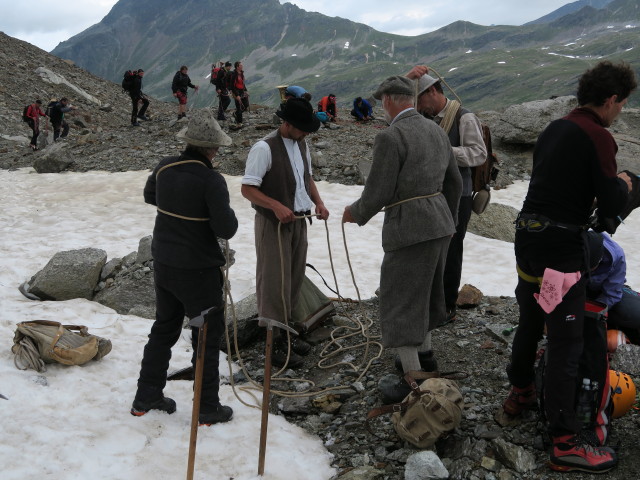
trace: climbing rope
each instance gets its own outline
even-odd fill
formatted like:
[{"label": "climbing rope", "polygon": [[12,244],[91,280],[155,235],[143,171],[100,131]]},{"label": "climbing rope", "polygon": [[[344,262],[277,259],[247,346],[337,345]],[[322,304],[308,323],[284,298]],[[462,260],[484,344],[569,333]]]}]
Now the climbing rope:
[{"label": "climbing rope", "polygon": [[24,336],[17,345],[17,347],[14,351],[14,364],[18,369],[23,370],[30,368],[39,372],[43,372],[47,370],[44,362],[41,357],[36,345],[33,339],[27,336]]}]

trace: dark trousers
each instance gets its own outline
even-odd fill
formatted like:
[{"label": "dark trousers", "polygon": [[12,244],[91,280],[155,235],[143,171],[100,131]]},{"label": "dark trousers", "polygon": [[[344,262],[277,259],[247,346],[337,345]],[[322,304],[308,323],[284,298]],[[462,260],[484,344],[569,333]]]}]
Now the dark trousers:
[{"label": "dark trousers", "polygon": [[458,211],[458,222],[455,233],[450,240],[446,261],[443,280],[444,284],[445,302],[447,311],[455,310],[457,301],[461,278],[463,258],[463,243],[466,233],[472,210],[472,196],[461,196]]},{"label": "dark trousers", "polygon": [[249,98],[245,96],[242,96],[240,101],[234,98],[236,110],[234,114],[234,117],[237,123],[242,123],[243,119],[243,111],[249,109]]},{"label": "dark trousers", "polygon": [[[546,314],[538,304],[533,295],[540,291],[538,283],[531,283],[520,278],[515,292],[520,311],[519,324],[513,341],[511,362],[507,369],[509,380],[516,387],[523,388],[534,382],[534,367],[539,341],[542,337],[545,323],[547,327],[547,360],[544,389],[545,393],[545,410],[549,425],[549,432],[552,437],[579,432],[580,426],[575,415],[575,400],[578,370],[584,343],[584,308],[586,297],[586,277],[583,276],[566,294],[560,304],[550,313]],[[532,275],[538,275],[542,272],[536,272]],[[522,266],[519,259],[518,264]]]},{"label": "dark trousers", "polygon": [[69,131],[69,126],[67,122],[63,120],[59,122],[54,122],[52,119],[51,123],[53,128],[53,138],[54,142],[60,137],[64,138],[68,135]]},{"label": "dark trousers", "polygon": [[37,139],[39,135],[40,131],[39,132],[39,127],[34,120],[29,120],[28,124],[29,126],[32,130],[32,137],[30,143],[30,144],[34,146],[37,146]]},{"label": "dark trousers", "polygon": [[230,104],[231,100],[228,92],[226,93],[222,93],[218,95],[219,101],[219,105],[218,109],[217,120],[226,120],[225,113]]},{"label": "dark trousers", "polygon": [[[142,117],[144,116],[149,105],[149,100],[141,96],[136,97],[131,97],[132,102],[132,106],[131,123],[136,123],[138,117]],[[142,108],[139,108],[139,103],[142,103]]]},{"label": "dark trousers", "polygon": [[[148,342],[144,348],[136,398],[143,401],[156,398],[161,395],[166,383],[167,372],[171,355],[171,349],[179,339],[185,315],[191,318],[198,316],[202,311],[214,306],[221,307],[207,314],[207,334],[204,361],[203,382],[200,409],[202,413],[207,413],[215,409],[219,404],[219,376],[218,372],[220,339],[224,332],[224,321],[222,293],[222,273],[218,267],[195,270],[181,269],[154,262],[154,275],[156,295],[156,319],[151,329]],[[195,369],[198,328],[192,328],[192,344],[193,348],[192,363]]]}]

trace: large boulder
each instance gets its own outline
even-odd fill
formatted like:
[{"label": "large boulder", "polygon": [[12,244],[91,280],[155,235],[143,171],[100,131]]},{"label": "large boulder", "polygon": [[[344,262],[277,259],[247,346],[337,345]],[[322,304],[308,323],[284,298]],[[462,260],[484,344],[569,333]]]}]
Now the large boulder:
[{"label": "large boulder", "polygon": [[492,137],[505,143],[524,144],[532,145],[536,143],[538,137],[550,122],[566,115],[578,105],[576,97],[572,96],[564,96],[551,99],[534,101],[508,107],[500,117],[500,121],[492,125]]},{"label": "large boulder", "polygon": [[44,300],[67,300],[77,298],[83,298],[91,300],[99,279],[101,271],[106,262],[107,255],[104,250],[92,248],[66,251],[56,253],[42,270],[30,280],[28,292]]},{"label": "large boulder", "polygon": [[56,143],[43,150],[33,163],[33,168],[39,173],[58,173],[67,170],[74,162],[69,157],[64,150],[64,144],[60,143]]},{"label": "large boulder", "polygon": [[518,214],[518,210],[510,206],[496,203],[490,203],[484,213],[480,215],[472,214],[467,229],[471,233],[488,238],[500,240],[507,242],[513,243],[515,239],[515,229],[513,223]]},{"label": "large boulder", "polygon": [[146,318],[155,318],[155,287],[153,277],[153,270],[144,264],[134,263],[120,268],[117,275],[112,279],[107,279],[106,286],[95,295],[94,300],[122,314],[128,314],[140,316]]}]

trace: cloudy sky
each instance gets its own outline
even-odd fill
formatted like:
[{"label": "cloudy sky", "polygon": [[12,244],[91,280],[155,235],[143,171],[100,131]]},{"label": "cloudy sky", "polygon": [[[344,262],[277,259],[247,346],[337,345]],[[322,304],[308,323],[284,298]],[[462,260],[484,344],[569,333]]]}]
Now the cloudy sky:
[{"label": "cloudy sky", "polygon": [[[464,20],[483,25],[499,24],[520,25],[540,17],[572,1],[570,0],[493,0],[489,2],[480,2],[476,0],[404,0],[401,8],[392,9],[388,0],[301,0],[291,2],[308,11],[315,11],[331,16],[338,16],[369,25],[381,31],[405,35],[416,35],[429,32],[458,20]],[[97,23],[108,13],[117,0],[38,0],[34,2],[26,1],[0,0],[0,30],[9,35],[29,42],[47,51],[51,51],[59,43]]]}]

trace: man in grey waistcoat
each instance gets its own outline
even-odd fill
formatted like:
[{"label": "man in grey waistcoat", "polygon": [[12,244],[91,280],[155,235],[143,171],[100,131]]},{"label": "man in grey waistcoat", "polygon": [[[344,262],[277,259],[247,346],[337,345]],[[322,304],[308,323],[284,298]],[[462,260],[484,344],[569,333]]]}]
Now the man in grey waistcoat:
[{"label": "man in grey waistcoat", "polygon": [[[482,135],[481,123],[474,113],[461,106],[458,102],[448,99],[444,94],[441,81],[428,75],[429,69],[424,65],[417,65],[406,76],[412,79],[419,79],[417,110],[444,128],[450,140],[463,183],[462,192],[458,210],[458,221],[455,233],[450,241],[444,273],[444,285],[446,309],[446,315],[438,321],[440,326],[456,319],[457,300],[461,281],[463,257],[463,244],[472,211],[473,202],[472,179],[472,167],[481,165],[487,160],[487,151]],[[450,122],[445,121],[449,114],[456,120]]]},{"label": "man in grey waistcoat", "polygon": [[[276,114],[284,120],[280,127],[252,146],[248,156],[241,189],[242,195],[250,201],[255,210],[256,288],[259,316],[285,323],[290,319],[292,309],[296,304],[305,274],[307,249],[307,231],[305,215],[309,215],[312,209],[320,219],[326,220],[329,216],[312,177],[311,158],[305,136],[319,129],[320,124],[310,103],[302,98],[290,98]],[[276,328],[274,332],[274,350],[272,361],[275,366],[283,366],[287,360],[286,339]],[[293,341],[288,363],[289,368],[300,366],[304,360],[299,356],[308,353],[311,346],[299,338]],[[284,271],[284,285],[282,285],[281,271]]]},{"label": "man in grey waistcoat", "polygon": [[[343,222],[353,222],[363,226],[384,207],[385,216],[382,234],[383,258],[380,281],[380,315],[383,345],[387,348],[395,348],[399,354],[404,372],[421,370],[420,354],[431,350],[429,331],[435,327],[434,322],[445,315],[443,272],[450,237],[455,231],[462,182],[447,134],[433,122],[420,115],[414,108],[414,83],[406,77],[394,76],[385,80],[373,95],[381,101],[389,127],[379,133],[374,142],[372,167],[360,199],[344,209]],[[410,391],[408,384],[398,377],[394,384],[380,385],[383,402],[394,403],[403,399]]]}]

